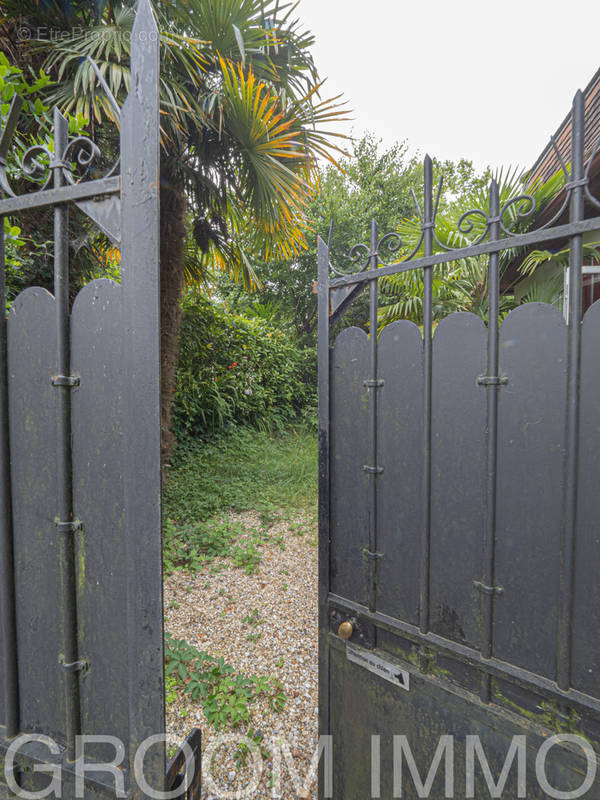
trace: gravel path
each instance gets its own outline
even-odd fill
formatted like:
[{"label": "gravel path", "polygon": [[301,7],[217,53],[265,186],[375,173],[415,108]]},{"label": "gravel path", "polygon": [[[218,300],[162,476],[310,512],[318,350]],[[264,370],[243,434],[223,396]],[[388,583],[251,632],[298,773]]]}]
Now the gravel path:
[{"label": "gravel path", "polygon": [[[287,521],[279,521],[269,528],[270,541],[261,546],[262,559],[257,572],[249,575],[225,561],[215,561],[213,565],[222,570],[212,574],[206,569],[194,578],[178,571],[165,579],[166,631],[215,657],[221,656],[241,673],[277,677],[282,683],[287,697],[283,711],[276,713],[262,699],[251,705],[251,721],[235,730],[226,729],[230,741],[218,747],[210,770],[215,782],[211,787],[208,777],[207,751],[219,736],[205,720],[201,704],[182,693],[167,711],[167,732],[173,744],[179,744],[194,725],[203,731],[203,799],[240,797],[249,800],[283,797],[287,800],[316,797],[316,783],[308,791],[300,789],[308,772],[317,742],[317,713],[318,691],[317,668],[317,552],[315,523],[308,518],[296,517]],[[237,766],[233,758],[241,736],[247,733],[249,727],[263,734],[267,752],[261,757],[263,772],[256,790],[251,790],[253,757],[249,756],[247,766]],[[231,515],[246,528],[261,529],[261,521],[256,513]],[[292,779],[288,761],[301,777],[300,784]],[[261,622],[251,624],[242,620],[252,614]],[[277,767],[277,752],[281,753],[281,771]],[[247,637],[259,635],[257,641],[249,641]]]}]

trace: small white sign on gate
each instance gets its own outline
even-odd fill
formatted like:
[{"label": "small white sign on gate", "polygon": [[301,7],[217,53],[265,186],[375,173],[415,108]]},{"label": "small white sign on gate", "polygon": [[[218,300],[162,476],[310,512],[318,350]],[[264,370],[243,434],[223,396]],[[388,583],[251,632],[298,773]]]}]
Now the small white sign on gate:
[{"label": "small white sign on gate", "polygon": [[379,656],[370,651],[366,650],[348,642],[346,645],[346,652],[348,660],[361,666],[373,673],[403,689],[409,691],[410,689],[410,673],[390,661]]}]

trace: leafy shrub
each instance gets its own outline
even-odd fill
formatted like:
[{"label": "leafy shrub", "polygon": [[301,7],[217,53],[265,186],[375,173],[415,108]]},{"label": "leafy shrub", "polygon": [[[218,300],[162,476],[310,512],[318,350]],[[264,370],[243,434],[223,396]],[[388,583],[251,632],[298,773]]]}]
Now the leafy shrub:
[{"label": "leafy shrub", "polygon": [[247,424],[263,429],[283,429],[291,424],[314,419],[317,399],[316,356],[314,349],[298,347],[288,335],[259,318],[249,318],[214,303],[205,298],[185,301],[173,413],[174,429],[178,438],[217,430],[233,423]]}]

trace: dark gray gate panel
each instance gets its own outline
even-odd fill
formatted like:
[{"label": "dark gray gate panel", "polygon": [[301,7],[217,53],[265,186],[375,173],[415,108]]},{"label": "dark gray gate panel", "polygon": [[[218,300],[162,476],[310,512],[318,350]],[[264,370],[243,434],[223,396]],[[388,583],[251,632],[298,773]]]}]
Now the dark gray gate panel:
[{"label": "dark gray gate panel", "polygon": [[331,489],[331,592],[364,604],[367,596],[366,568],[362,550],[368,545],[367,491],[369,478],[363,467],[368,464],[368,390],[363,384],[369,374],[368,336],[359,328],[349,328],[339,333],[331,354],[331,422],[330,445],[332,478]]},{"label": "dark gray gate panel", "polygon": [[[123,515],[122,416],[123,389],[122,330],[122,287],[108,280],[95,280],[79,293],[73,307],[71,323],[72,349],[72,372],[80,378],[80,385],[72,394],[72,417],[74,490],[74,514],[84,525],[83,532],[77,533],[78,609],[80,653],[93,667],[81,680],[82,730],[83,734],[104,734],[109,731],[124,742],[129,742],[126,701],[128,688],[125,680],[115,681],[115,656],[118,652],[118,672],[125,676],[127,661],[127,630],[124,617],[127,577]],[[105,629],[96,624],[98,619],[123,619],[123,625]],[[108,747],[104,755],[110,759],[114,748]],[[91,757],[103,757],[90,746]],[[110,705],[102,701],[106,697],[114,698]]]},{"label": "dark gray gate panel", "polygon": [[598,634],[600,627],[600,366],[600,302],[596,302],[588,311],[583,322],[581,375],[580,428],[578,520],[575,556],[574,605],[571,659],[573,685],[578,689],[592,695],[597,695],[600,678],[600,638]]},{"label": "dark gray gate panel", "polygon": [[562,315],[555,307],[530,302],[512,311],[502,324],[500,339],[500,372],[508,377],[508,384],[500,389],[498,433],[498,487],[496,555],[496,584],[503,588],[503,594],[495,600],[494,652],[497,657],[550,678],[555,678],[558,585],[561,530],[563,522],[563,488],[566,402],[567,329]]},{"label": "dark gray gate panel", "polygon": [[475,646],[479,644],[480,600],[473,582],[480,572],[482,537],[485,515],[485,391],[477,383],[477,377],[485,371],[486,355],[486,329],[481,319],[473,314],[457,313],[442,320],[435,331],[433,348],[432,429],[431,570],[430,578],[431,604],[431,629],[446,638]]},{"label": "dark gray gate panel", "polygon": [[10,426],[16,593],[21,720],[21,731],[42,732],[61,740],[65,732],[60,724],[64,717],[64,693],[59,662],[60,644],[62,640],[59,622],[62,602],[57,542],[56,515],[57,389],[50,384],[57,362],[56,339],[56,315],[54,298],[44,289],[32,288],[24,291],[15,301],[8,320],[8,349]]},{"label": "dark gray gate panel", "polygon": [[[466,798],[466,736],[478,736],[494,782],[498,782],[513,736],[525,736],[526,756],[527,800],[547,800],[548,796],[536,780],[536,757],[549,732],[495,706],[485,706],[465,693],[453,689],[450,685],[418,672],[412,665],[404,665],[410,673],[410,692],[383,680],[373,680],[373,674],[348,660],[343,647],[337,644],[332,647],[332,708],[334,800],[366,800],[372,797],[390,798],[401,797],[410,800],[425,797],[435,800],[451,797]],[[402,791],[394,793],[393,736],[406,736],[421,779],[425,781],[442,736],[453,736],[453,793],[446,794],[444,760],[439,766],[429,794],[418,794],[404,758],[402,773]],[[545,761],[546,776],[551,786],[577,797],[576,790],[582,785],[588,767],[580,746],[572,749],[556,744]],[[475,758],[474,795],[477,800],[487,800],[494,796],[509,800],[519,797],[516,758],[509,771],[502,795],[492,795],[479,763]],[[371,793],[371,736],[380,736],[380,793]],[[600,793],[596,785],[583,796],[588,800],[598,800]],[[398,763],[395,775],[399,778],[400,771]]]},{"label": "dark gray gate panel", "polygon": [[423,340],[419,328],[410,321],[394,322],[384,329],[379,339],[378,372],[385,385],[379,390],[378,427],[379,462],[385,471],[378,477],[378,549],[383,555],[378,567],[378,609],[384,613],[418,625],[419,587],[413,577],[419,573],[420,566],[422,521],[418,510],[422,508],[423,376]]},{"label": "dark gray gate panel", "polygon": [[[12,587],[2,593],[2,664],[18,666],[18,680],[4,680],[0,724],[0,759],[17,732],[37,731],[62,742],[63,797],[73,797],[74,760],[79,733],[117,736],[125,746],[123,774],[131,800],[142,800],[152,793],[133,779],[132,768],[140,744],[149,737],[164,733],[164,683],[161,533],[159,268],[159,35],[150,0],[138,0],[131,40],[131,91],[121,111],[120,175],[87,180],[92,175],[72,174],[73,161],[87,167],[100,152],[85,136],[69,141],[66,120],[54,109],[54,146],[46,152],[51,175],[40,179],[38,190],[16,197],[6,175],[6,162],[0,158],[2,215],[48,206],[55,206],[55,298],[40,289],[27,290],[15,302],[8,324],[11,474],[8,469],[7,447],[0,448],[5,491],[13,480],[14,531],[8,514],[2,515],[2,585],[16,573],[16,635],[12,633]],[[96,280],[80,291],[69,316],[67,206],[73,201],[105,230],[121,232],[122,285]],[[165,785],[165,746],[161,741],[146,754],[143,772],[149,786],[160,791]],[[86,779],[85,796],[114,796],[114,775],[98,773]],[[5,156],[21,107],[13,102],[8,123],[0,134],[0,148]],[[49,757],[37,748],[22,753],[24,771]],[[113,761],[113,747],[86,747],[86,757]],[[24,154],[24,163],[40,154],[35,147]],[[15,541],[14,570],[11,539]]]}]

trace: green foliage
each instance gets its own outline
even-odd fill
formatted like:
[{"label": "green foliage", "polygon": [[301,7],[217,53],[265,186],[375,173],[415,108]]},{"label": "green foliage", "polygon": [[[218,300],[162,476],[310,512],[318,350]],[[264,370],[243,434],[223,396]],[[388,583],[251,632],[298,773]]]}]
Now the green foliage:
[{"label": "green foliage", "polygon": [[173,413],[174,429],[180,440],[185,436],[201,434],[235,423],[251,424],[261,429],[273,428],[282,429],[300,421],[314,419],[316,406],[316,355],[314,350],[298,348],[287,335],[258,318],[249,319],[203,297],[185,302]]},{"label": "green foliage", "polygon": [[186,526],[204,522],[231,509],[238,511],[252,509],[263,510],[269,519],[273,520],[273,508],[316,510],[317,476],[317,444],[314,432],[306,429],[292,430],[284,434],[272,433],[243,428],[237,428],[213,441],[190,441],[179,444],[163,495],[163,501],[166,517]]},{"label": "green foliage", "polygon": [[[246,314],[255,314],[293,333],[303,343],[311,344],[315,342],[317,297],[313,290],[313,284],[316,279],[317,234],[327,242],[330,226],[333,221],[331,260],[336,269],[350,271],[357,269],[348,256],[355,243],[369,243],[371,219],[376,219],[381,235],[399,230],[404,219],[412,216],[415,210],[411,190],[419,194],[423,176],[423,165],[408,154],[407,143],[401,143],[383,151],[374,134],[368,134],[354,143],[352,154],[340,159],[341,170],[330,166],[323,170],[319,189],[308,210],[308,223],[311,230],[308,249],[293,260],[262,264],[257,270],[262,279],[263,287],[257,294],[249,295],[223,277],[218,283],[219,291]],[[470,161],[434,162],[437,170],[443,170],[446,180],[446,191],[440,210],[445,213],[466,190],[477,191],[489,176],[476,173]],[[368,315],[367,293],[363,293],[346,313],[340,325],[364,325]]]},{"label": "green foliage", "polygon": [[0,51],[0,113],[3,118],[8,114],[11,102],[16,94],[23,98],[23,114],[33,114],[39,121],[47,122],[46,113],[48,109],[38,94],[52,83],[48,75],[41,69],[37,76],[32,72],[28,78],[20,67],[11,64],[4,53]]},{"label": "green foliage", "polygon": [[235,727],[243,722],[248,722],[250,715],[249,706],[261,697],[267,697],[272,710],[279,712],[284,708],[286,697],[281,683],[277,678],[253,675],[246,677],[224,661],[222,657],[216,658],[188,644],[185,640],[175,638],[167,633],[165,639],[166,676],[175,680],[177,686],[193,699],[201,701],[207,721],[218,730],[227,726]]}]

